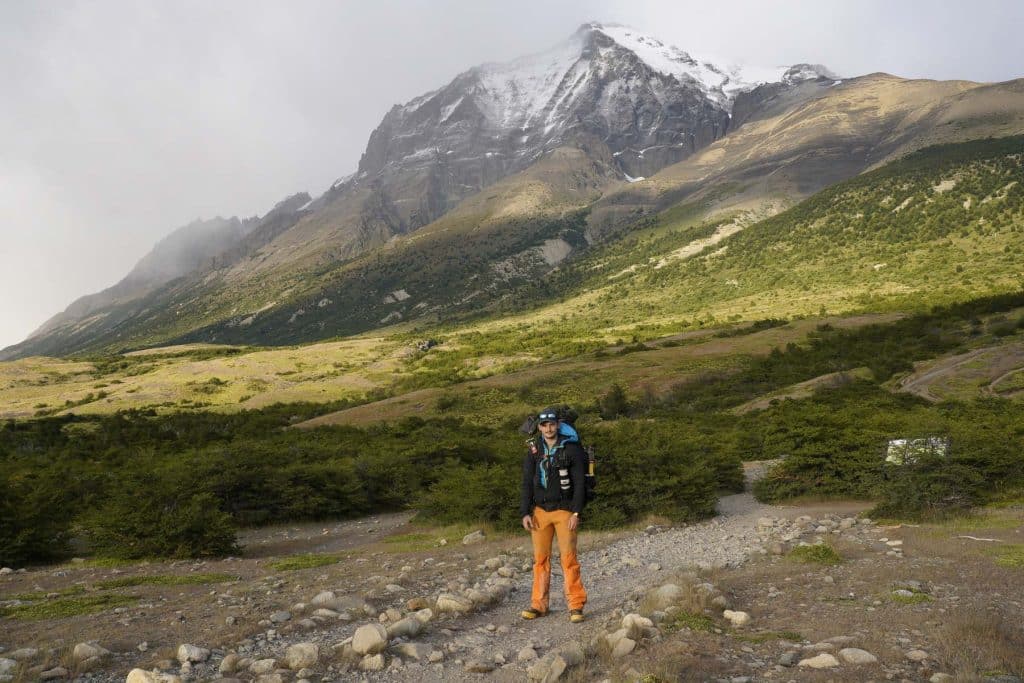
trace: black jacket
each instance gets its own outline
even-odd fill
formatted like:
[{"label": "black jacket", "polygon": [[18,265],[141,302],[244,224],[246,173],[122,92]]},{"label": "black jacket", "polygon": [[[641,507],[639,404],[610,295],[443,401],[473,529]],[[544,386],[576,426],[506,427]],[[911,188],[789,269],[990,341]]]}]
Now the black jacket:
[{"label": "black jacket", "polygon": [[557,468],[553,466],[547,480],[548,487],[541,486],[539,465],[544,456],[543,438],[538,436],[531,444],[523,461],[520,512],[521,516],[531,515],[537,505],[546,511],[567,510],[581,514],[585,503],[585,479],[588,463],[585,451],[577,441],[563,442],[560,451],[568,465],[571,487],[567,493],[561,490]]}]

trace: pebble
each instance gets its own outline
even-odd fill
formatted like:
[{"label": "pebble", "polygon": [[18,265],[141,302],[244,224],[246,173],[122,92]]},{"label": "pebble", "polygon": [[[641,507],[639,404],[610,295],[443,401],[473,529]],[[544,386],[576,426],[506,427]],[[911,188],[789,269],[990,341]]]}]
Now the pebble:
[{"label": "pebble", "polygon": [[844,648],[838,652],[840,659],[847,663],[860,665],[877,663],[878,660],[876,656],[862,649],[856,648]]}]

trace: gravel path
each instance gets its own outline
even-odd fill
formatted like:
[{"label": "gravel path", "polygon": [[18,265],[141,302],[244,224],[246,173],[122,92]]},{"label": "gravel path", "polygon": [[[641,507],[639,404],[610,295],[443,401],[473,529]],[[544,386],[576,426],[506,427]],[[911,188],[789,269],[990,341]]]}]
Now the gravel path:
[{"label": "gravel path", "polygon": [[[587,621],[578,625],[569,624],[563,596],[561,573],[554,557],[552,562],[551,611],[547,616],[532,622],[524,622],[518,613],[528,605],[532,576],[531,571],[523,571],[516,576],[516,590],[508,600],[489,610],[475,613],[452,624],[437,624],[416,640],[441,650],[454,641],[459,644],[459,652],[447,653],[444,665],[407,665],[380,675],[387,681],[479,681],[481,676],[466,671],[453,660],[492,660],[499,653],[511,664],[495,670],[489,679],[497,681],[524,681],[528,664],[516,662],[517,652],[532,644],[541,657],[551,648],[572,639],[587,643],[603,627],[606,621],[625,600],[669,580],[674,572],[688,569],[737,566],[760,547],[757,518],[782,514],[782,509],[758,503],[749,492],[720,498],[717,517],[694,525],[660,531],[653,529],[633,535],[598,550],[582,553],[580,557],[584,583],[588,592]],[[758,476],[760,467],[748,468],[748,480]],[[367,676],[352,673],[352,681]]]}]

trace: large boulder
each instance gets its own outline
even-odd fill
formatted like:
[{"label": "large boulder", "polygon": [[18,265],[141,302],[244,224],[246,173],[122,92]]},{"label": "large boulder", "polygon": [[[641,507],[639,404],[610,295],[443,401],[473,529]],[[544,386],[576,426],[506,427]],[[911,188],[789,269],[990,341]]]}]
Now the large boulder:
[{"label": "large boulder", "polygon": [[296,671],[306,668],[311,668],[315,666],[319,660],[319,646],[311,642],[304,642],[289,646],[286,651],[284,660],[289,669]]},{"label": "large boulder", "polygon": [[388,642],[388,635],[384,626],[378,623],[372,623],[361,626],[356,630],[351,642],[354,652],[360,655],[374,655],[379,653],[386,649]]}]

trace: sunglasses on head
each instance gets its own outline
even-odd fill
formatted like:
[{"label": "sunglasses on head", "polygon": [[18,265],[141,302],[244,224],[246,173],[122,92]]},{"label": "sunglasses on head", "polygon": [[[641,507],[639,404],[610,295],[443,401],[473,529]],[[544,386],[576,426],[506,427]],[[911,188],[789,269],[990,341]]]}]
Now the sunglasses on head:
[{"label": "sunglasses on head", "polygon": [[553,413],[543,413],[538,416],[539,423],[550,422],[557,422],[557,415]]}]

